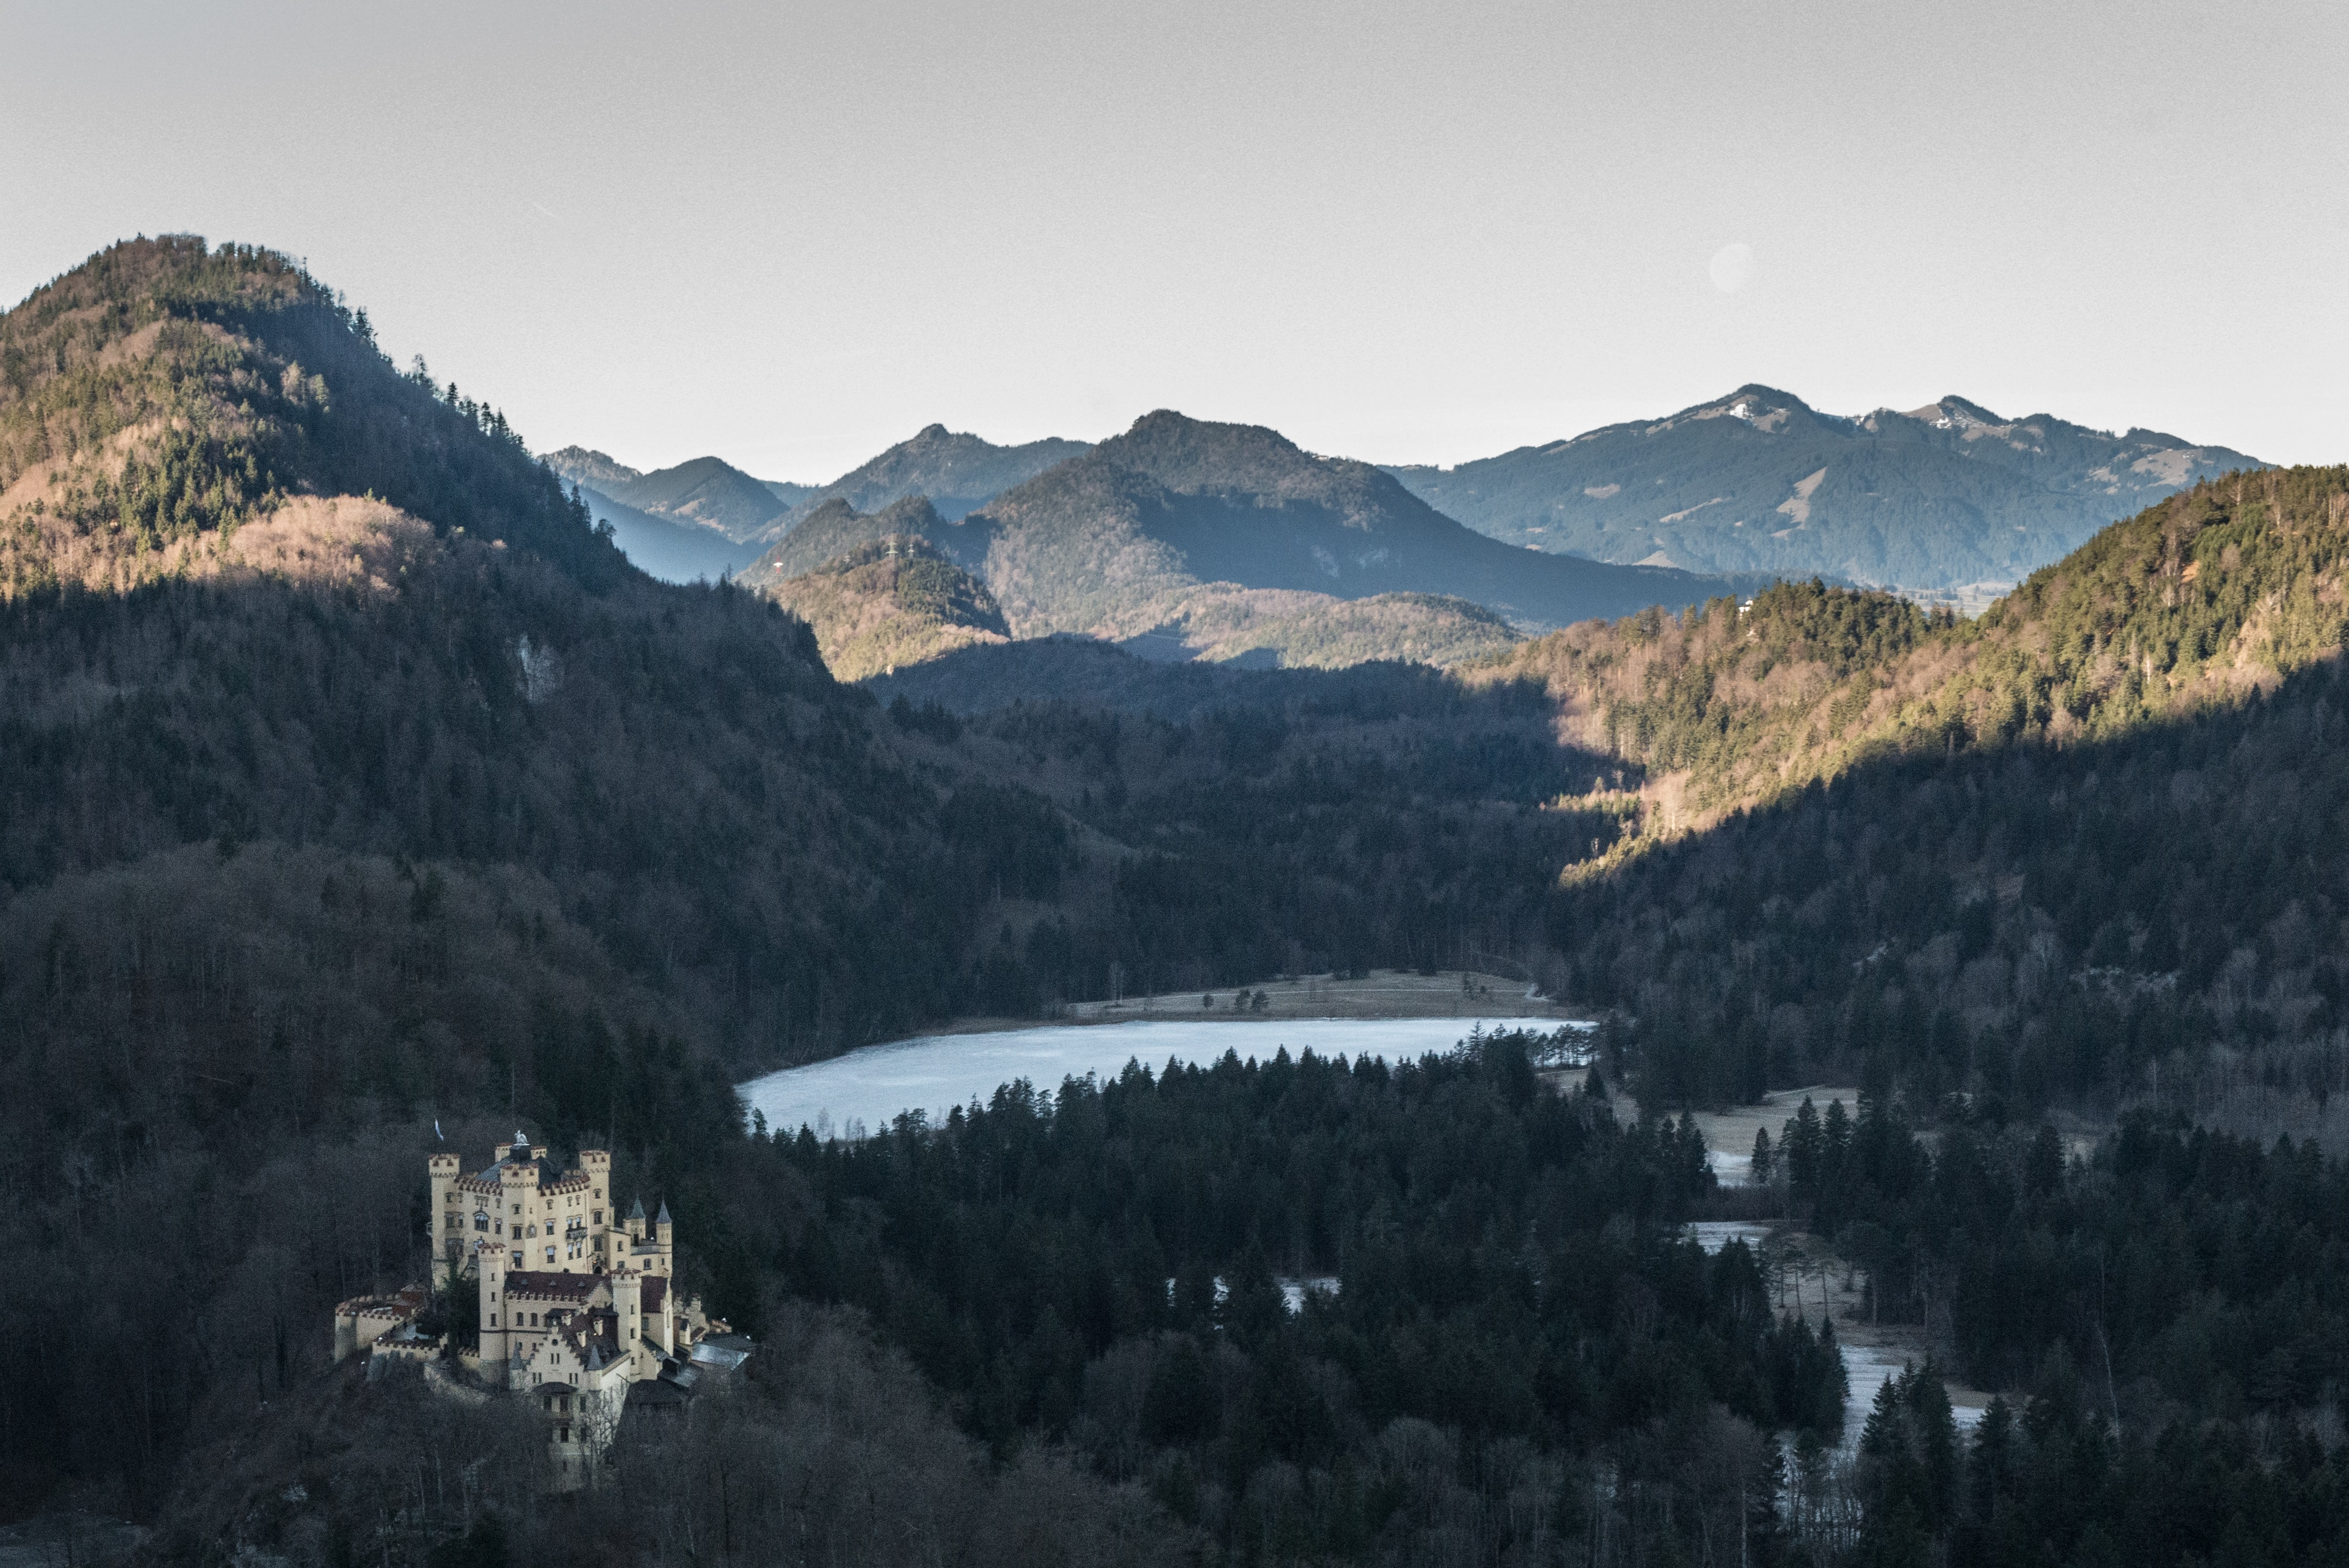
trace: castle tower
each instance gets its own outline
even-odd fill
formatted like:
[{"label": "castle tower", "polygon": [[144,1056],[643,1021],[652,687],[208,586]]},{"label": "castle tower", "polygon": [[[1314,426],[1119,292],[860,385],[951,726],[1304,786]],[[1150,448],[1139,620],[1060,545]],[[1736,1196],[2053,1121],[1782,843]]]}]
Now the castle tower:
[{"label": "castle tower", "polygon": [[511,1355],[512,1312],[506,1301],[507,1252],[503,1242],[494,1239],[481,1242],[478,1257],[480,1271],[480,1358],[483,1374],[494,1383],[503,1383]]},{"label": "castle tower", "polygon": [[458,1155],[442,1152],[429,1157],[430,1203],[427,1222],[431,1229],[429,1250],[436,1272],[450,1270],[463,1262],[469,1239],[460,1195],[454,1189],[462,1169]]},{"label": "castle tower", "polygon": [[664,1199],[655,1221],[655,1234],[657,1244],[665,1251],[672,1248],[672,1221]]},{"label": "castle tower", "polygon": [[591,1231],[599,1235],[611,1226],[616,1216],[610,1200],[611,1154],[605,1149],[583,1148],[577,1153],[579,1169],[588,1177]]},{"label": "castle tower", "polygon": [[646,1218],[639,1197],[634,1202],[626,1222],[626,1233],[632,1240],[642,1241],[646,1236]]},{"label": "castle tower", "polygon": [[513,1143],[502,1147],[497,1171],[504,1216],[504,1235],[513,1269],[553,1268],[552,1248],[542,1231],[551,1230],[549,1214],[539,1191],[540,1171],[538,1162],[544,1151],[518,1131]]},{"label": "castle tower", "polygon": [[624,1265],[612,1275],[613,1303],[616,1320],[616,1334],[620,1354],[632,1359],[637,1356],[644,1330],[642,1320],[642,1277],[633,1269]]}]

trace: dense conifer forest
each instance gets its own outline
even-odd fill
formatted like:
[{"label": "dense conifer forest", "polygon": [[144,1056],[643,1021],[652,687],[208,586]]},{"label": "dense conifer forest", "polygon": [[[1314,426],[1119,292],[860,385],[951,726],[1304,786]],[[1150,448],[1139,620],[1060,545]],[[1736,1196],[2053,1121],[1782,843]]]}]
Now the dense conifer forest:
[{"label": "dense conifer forest", "polygon": [[[184,238],[118,246],[0,318],[0,1329],[29,1355],[0,1385],[8,1515],[73,1507],[154,1523],[153,1556],[332,1563],[612,1562],[2329,1563],[2349,1552],[2341,1407],[2349,1281],[2344,1153],[2342,677],[2349,472],[2301,470],[2201,485],[2110,530],[1974,623],[1816,584],[1566,630],[1471,669],[1122,673],[978,647],[867,691],[835,680],[804,624],[747,591],[658,586],[634,572],[493,410],[375,351],[365,319],[281,256]],[[524,1427],[325,1366],[332,1303],[419,1274],[423,1155],[523,1122],[564,1154],[593,1142],[677,1213],[687,1283],[766,1347],[688,1423],[633,1437],[587,1493],[546,1495]],[[968,1015],[1033,1019],[1106,991],[1498,964],[1605,1018],[1594,1075],[1561,1088],[1515,1035],[1388,1067],[1303,1056],[1134,1066],[1111,1082],[1014,1085],[936,1127],[907,1121],[854,1143],[744,1126],[732,1085],[752,1072]],[[1818,1257],[1921,1348],[1916,1369],[1847,1423],[1832,1324],[1796,1308]],[[1771,1129],[1765,1180],[1717,1183],[1692,1116],[1804,1085],[1840,1085]],[[1776,1228],[1708,1255],[1683,1229],[1702,1219]],[[1999,1397],[1961,1430],[1944,1380]]]}]

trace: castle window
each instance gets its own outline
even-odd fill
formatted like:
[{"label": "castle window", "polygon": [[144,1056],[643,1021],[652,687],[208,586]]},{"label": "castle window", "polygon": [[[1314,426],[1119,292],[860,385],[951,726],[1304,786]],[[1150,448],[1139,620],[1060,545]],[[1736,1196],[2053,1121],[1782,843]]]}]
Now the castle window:
[{"label": "castle window", "polygon": [[493,1311],[491,1314],[491,1326],[494,1328],[498,1323],[498,1314]]},{"label": "castle window", "polygon": [[489,1219],[485,1211],[477,1210],[474,1216],[474,1228],[477,1231],[485,1231],[489,1228]]}]

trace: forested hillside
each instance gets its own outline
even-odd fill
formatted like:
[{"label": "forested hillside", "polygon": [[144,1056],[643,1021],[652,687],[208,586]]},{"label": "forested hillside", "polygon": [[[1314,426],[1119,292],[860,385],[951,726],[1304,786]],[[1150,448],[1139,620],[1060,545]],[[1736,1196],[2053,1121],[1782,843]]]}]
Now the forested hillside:
[{"label": "forested hillside", "polygon": [[807,623],[815,635],[826,666],[839,680],[854,680],[933,658],[956,648],[1009,639],[1003,616],[983,585],[915,537],[864,545],[807,574],[785,580],[773,591],[773,600]]},{"label": "forested hillside", "polygon": [[[836,685],[802,623],[740,591],[662,587],[631,569],[492,410],[376,353],[363,318],[275,254],[174,239],[119,245],[0,317],[5,556],[0,631],[0,1046],[10,1334],[47,1335],[60,1290],[103,1305],[78,1329],[77,1351],[19,1369],[0,1408],[5,1459],[35,1505],[62,1487],[150,1518],[171,1495],[182,1453],[313,1372],[332,1302],[411,1267],[407,1204],[433,1120],[553,1118],[616,1141],[626,1174],[685,1194],[695,1161],[721,1156],[741,1073],[966,1012],[1028,1013],[1101,989],[1112,961],[1164,984],[1230,984],[1271,970],[1415,961],[1538,923],[1537,867],[1603,826],[1531,809],[1588,779],[1590,763],[1547,744],[1535,705],[1397,673],[1285,711],[1135,723],[1043,709],[968,727]],[[755,1311],[765,1262],[737,1251],[717,1310]],[[730,1220],[705,1206],[694,1232],[721,1259]]]},{"label": "forested hillside", "polygon": [[1820,413],[1784,390],[1749,384],[1728,395],[1658,420],[1633,421],[1449,468],[1398,467],[1391,472],[1436,508],[1502,540],[1613,562],[1659,561],[1704,572],[1748,571],[1796,578],[1816,576],[1971,599],[2003,588],[2082,544],[2097,529],[2185,486],[2261,464],[2242,453],[2138,428],[2116,435],[2041,413],[2010,420],[1956,396],[1904,413],[1883,408],[1853,419]]}]

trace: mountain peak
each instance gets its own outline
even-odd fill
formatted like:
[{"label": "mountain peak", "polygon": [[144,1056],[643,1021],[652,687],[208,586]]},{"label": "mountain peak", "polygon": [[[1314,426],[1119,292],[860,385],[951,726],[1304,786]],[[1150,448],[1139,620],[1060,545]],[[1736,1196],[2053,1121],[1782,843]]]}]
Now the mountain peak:
[{"label": "mountain peak", "polygon": [[603,452],[574,444],[543,455],[543,460],[554,472],[566,481],[605,492],[644,477],[643,472],[619,462]]},{"label": "mountain peak", "polygon": [[958,518],[1045,470],[1088,451],[1086,443],[1051,438],[1014,446],[998,446],[974,434],[955,431],[935,421],[801,501],[787,523],[794,529],[825,500],[842,498],[861,514],[873,514],[903,497],[919,495],[931,498],[939,515],[949,520]]},{"label": "mountain peak", "polygon": [[1094,452],[1102,462],[1140,473],[1174,492],[1253,490],[1274,493],[1330,466],[1274,430],[1260,426],[1203,421],[1164,408],[1142,416],[1126,432],[1102,443]]},{"label": "mountain peak", "polygon": [[655,515],[709,527],[739,543],[759,538],[785,510],[785,504],[767,485],[714,455],[706,455],[606,487],[599,486],[614,500]]},{"label": "mountain peak", "polygon": [[[0,316],[0,355],[12,368],[0,390],[0,598],[22,586],[72,581],[120,588],[215,557],[227,531],[281,511],[289,499],[356,496],[364,491],[448,536],[459,532],[538,554],[584,584],[608,587],[626,566],[498,410],[432,380],[420,363],[404,374],[383,354],[367,319],[280,252],[181,234],[112,245]],[[104,371],[106,409],[140,410],[116,438],[56,452],[44,435],[52,381]],[[178,446],[188,431],[205,432],[190,455]],[[128,499],[102,505],[99,498],[118,486]]]},{"label": "mountain peak", "polygon": [[1448,469],[1401,468],[1391,471],[1428,504],[1506,543],[1629,564],[1662,559],[1699,571],[1824,576],[1983,602],[1991,592],[2061,556],[2108,522],[2196,480],[2257,463],[2242,454],[2166,440],[2117,437],[2038,412],[2014,419],[1953,394],[1905,412],[1881,406],[1858,420],[1816,414],[1803,400],[1763,383],[1656,420],[1629,421]]}]

